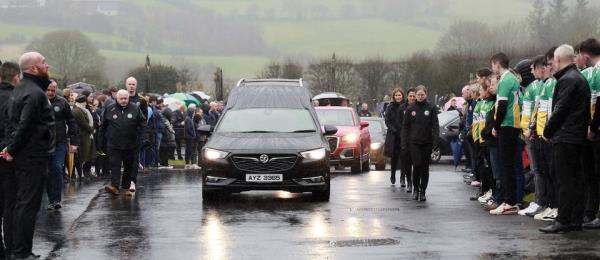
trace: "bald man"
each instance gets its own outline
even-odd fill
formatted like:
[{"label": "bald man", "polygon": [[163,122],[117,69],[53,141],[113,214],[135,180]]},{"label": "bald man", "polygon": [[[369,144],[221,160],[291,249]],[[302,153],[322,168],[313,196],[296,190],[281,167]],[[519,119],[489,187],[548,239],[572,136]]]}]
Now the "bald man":
[{"label": "bald man", "polygon": [[9,123],[7,134],[11,137],[1,154],[6,161],[14,161],[17,194],[13,217],[14,236],[13,241],[13,252],[17,259],[35,256],[32,252],[34,231],[37,214],[41,206],[42,196],[48,175],[48,165],[50,158],[54,151],[55,127],[54,114],[51,105],[46,96],[45,91],[50,84],[48,73],[49,67],[44,57],[39,52],[30,52],[22,55],[18,62],[23,72],[23,78],[13,91],[8,105]]},{"label": "bald man", "polygon": [[557,176],[558,190],[558,215],[554,223],[539,230],[545,233],[565,233],[571,231],[579,231],[582,227],[584,208],[583,204],[584,200],[583,185],[584,177],[581,168],[580,158],[583,144],[587,135],[588,127],[590,120],[590,105],[591,95],[588,83],[575,65],[575,51],[570,45],[561,45],[555,50],[553,64],[556,71],[554,75],[557,81],[553,97],[552,112],[544,129],[543,139],[553,143],[553,167]]},{"label": "bald man", "polygon": [[[119,90],[116,95],[117,101],[106,108],[102,118],[101,128],[99,135],[99,149],[105,151],[109,156],[109,162],[111,170],[111,183],[105,187],[106,191],[114,195],[119,195],[119,188],[123,188],[121,193],[131,196],[130,187],[132,182],[131,178],[135,167],[136,157],[138,156],[139,140],[146,123],[146,120],[138,106],[130,102],[130,96],[127,90]],[[121,175],[121,170],[122,166],[124,170]]]}]

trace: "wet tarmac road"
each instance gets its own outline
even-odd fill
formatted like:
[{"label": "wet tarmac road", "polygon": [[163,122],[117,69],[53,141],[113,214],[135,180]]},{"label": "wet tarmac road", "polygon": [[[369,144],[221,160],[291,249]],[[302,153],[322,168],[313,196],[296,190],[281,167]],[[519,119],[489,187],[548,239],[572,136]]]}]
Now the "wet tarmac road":
[{"label": "wet tarmac road", "polygon": [[48,212],[43,207],[37,227],[33,251],[48,259],[325,259],[388,259],[392,258],[425,259],[509,259],[525,257],[532,259],[600,259],[600,231],[587,231],[562,235],[543,235],[536,230],[545,224],[521,216],[491,216],[468,198],[474,190],[462,183],[462,174],[451,172],[448,166],[433,166],[427,202],[413,202],[404,190],[389,185],[389,172],[373,171],[357,175],[338,171],[333,175],[331,201],[327,203],[313,203],[310,194],[293,194],[285,192],[250,192],[234,195],[230,201],[208,204],[202,203],[200,175],[192,173],[152,173],[141,178],[134,197],[115,197],[99,191],[104,181],[93,181],[68,188],[64,202],[65,208],[59,212]]}]

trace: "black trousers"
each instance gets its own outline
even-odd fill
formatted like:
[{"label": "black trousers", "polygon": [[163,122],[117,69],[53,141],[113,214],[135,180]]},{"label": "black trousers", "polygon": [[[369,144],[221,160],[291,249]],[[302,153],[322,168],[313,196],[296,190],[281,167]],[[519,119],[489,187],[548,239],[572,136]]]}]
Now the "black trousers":
[{"label": "black trousers", "polygon": [[194,139],[186,139],[185,152],[185,163],[188,164],[192,164],[196,163],[196,157],[197,141]]},{"label": "black trousers", "polygon": [[540,195],[539,201],[541,206],[553,208],[558,207],[558,201],[557,197],[558,191],[558,184],[556,176],[556,172],[553,166],[553,149],[551,144],[541,138],[540,137],[537,143],[538,147],[538,154],[537,152],[538,160],[538,178],[540,178],[536,187],[536,194]]},{"label": "black trousers", "polygon": [[181,136],[177,135],[175,140],[176,144],[176,148],[177,160],[181,160],[185,159],[183,158],[181,148],[182,150],[183,138],[184,140],[183,136]]},{"label": "black trousers", "polygon": [[583,220],[584,208],[584,202],[585,194],[583,189],[584,181],[580,158],[582,150],[582,145],[562,143],[555,143],[553,146],[553,158],[555,163],[554,166],[557,175],[559,187],[558,194],[558,214],[557,221],[562,224],[566,225],[571,224],[581,224]]},{"label": "black trousers", "polygon": [[408,149],[402,149],[400,153],[401,174],[401,180],[405,175],[407,186],[411,185],[412,186],[413,167],[410,152]]},{"label": "black trousers", "polygon": [[173,155],[175,151],[175,147],[165,146],[167,145],[161,145],[159,153],[160,162],[161,166],[167,166],[169,165],[168,160],[173,158]]},{"label": "black trousers", "polygon": [[[133,168],[137,167],[135,158],[138,157],[138,149],[113,149],[109,150],[110,156],[108,157],[110,161],[111,181],[111,185],[115,187],[120,187],[124,189],[129,189],[132,180]],[[121,173],[121,165],[123,168],[123,173]]]},{"label": "black trousers", "polygon": [[472,160],[471,151],[471,147],[469,142],[467,141],[472,137],[468,136],[465,136],[463,142],[464,153],[465,155],[466,168],[471,168]]},{"label": "black trousers", "polygon": [[469,142],[471,154],[471,168],[474,175],[475,180],[480,182],[482,181],[481,172],[480,172],[483,161],[482,160],[481,147],[479,141],[474,141],[470,138],[469,137]]},{"label": "black trousers", "polygon": [[481,180],[480,193],[484,193],[491,189],[494,190],[495,183],[492,170],[489,148],[487,145],[480,145],[480,151],[479,156],[481,157],[480,162],[479,169]]},{"label": "black trousers", "polygon": [[432,146],[431,144],[410,144],[410,152],[411,158],[413,165],[413,192],[419,191],[420,192],[425,192],[427,188],[429,179],[429,163],[431,158]]},{"label": "black trousers", "polygon": [[600,185],[600,140],[595,142],[589,142],[583,146],[582,159],[582,166],[585,178],[585,211],[584,215],[590,220],[595,219],[598,215],[600,200],[600,191],[599,193]]},{"label": "black trousers", "polygon": [[17,195],[17,184],[15,172],[14,163],[5,161],[4,159],[0,159],[0,215],[3,232],[0,232],[0,255],[8,255],[11,253],[13,246],[13,220],[13,216]]},{"label": "black trousers", "polygon": [[32,254],[33,240],[36,221],[38,212],[41,206],[42,198],[48,176],[48,167],[49,157],[27,157],[22,155],[15,158],[16,188],[17,192],[16,197],[16,202],[13,215],[13,253],[18,257],[26,257]]},{"label": "black trousers", "polygon": [[504,191],[504,202],[510,205],[515,205],[517,201],[516,173],[515,168],[517,157],[520,158],[520,154],[515,154],[515,150],[517,146],[517,140],[520,130],[512,127],[501,127],[501,128],[498,134],[498,147],[500,170],[502,173],[502,187]]},{"label": "black trousers", "polygon": [[[391,155],[391,159],[390,163],[391,169],[391,175],[395,176],[396,172],[399,168],[401,169],[401,143],[399,142],[400,138],[399,136],[395,136],[394,139],[394,144],[392,148]],[[404,181],[404,174],[401,170],[400,179],[401,183]]]}]

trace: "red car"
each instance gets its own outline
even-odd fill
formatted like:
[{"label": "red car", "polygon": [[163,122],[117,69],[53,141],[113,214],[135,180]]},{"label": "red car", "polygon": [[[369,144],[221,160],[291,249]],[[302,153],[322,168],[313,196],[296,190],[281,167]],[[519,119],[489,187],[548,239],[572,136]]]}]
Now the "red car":
[{"label": "red car", "polygon": [[351,167],[351,172],[354,173],[366,172],[370,170],[370,152],[371,139],[368,128],[369,123],[365,121],[361,121],[355,110],[349,107],[326,106],[324,107],[315,107],[321,125],[329,125],[336,126],[338,130],[335,135],[326,137],[329,143],[331,149],[330,160],[330,166],[343,167]]}]

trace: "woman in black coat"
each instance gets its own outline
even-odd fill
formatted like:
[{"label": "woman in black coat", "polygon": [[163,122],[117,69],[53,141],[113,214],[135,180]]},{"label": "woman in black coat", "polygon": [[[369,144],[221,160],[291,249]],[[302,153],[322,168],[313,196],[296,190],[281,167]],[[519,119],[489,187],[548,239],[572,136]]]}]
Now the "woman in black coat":
[{"label": "woman in black coat", "polygon": [[[399,159],[400,159],[401,145],[400,139],[403,114],[401,107],[404,102],[404,92],[401,88],[397,88],[392,91],[392,102],[387,107],[385,113],[385,122],[387,126],[387,131],[384,150],[385,152],[385,156],[391,158],[391,173],[390,180],[392,184],[395,184],[396,180],[395,176],[396,170],[400,164]],[[405,187],[404,178],[401,178],[401,187]]]},{"label": "woman in black coat", "polygon": [[412,104],[406,109],[402,127],[402,148],[409,150],[413,164],[413,200],[426,201],[425,191],[427,189],[429,177],[429,164],[432,147],[437,141],[439,134],[438,109],[433,105],[427,102],[427,89],[423,86],[416,87],[416,103]]}]

